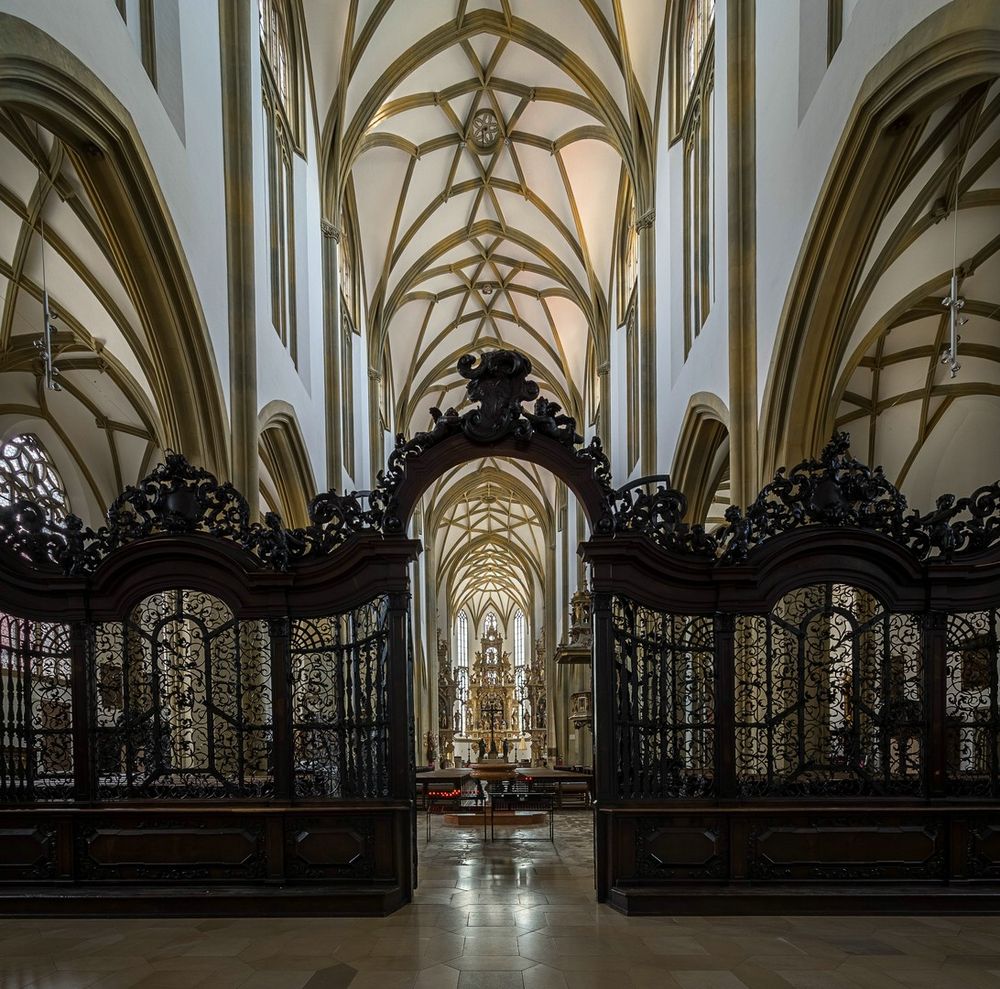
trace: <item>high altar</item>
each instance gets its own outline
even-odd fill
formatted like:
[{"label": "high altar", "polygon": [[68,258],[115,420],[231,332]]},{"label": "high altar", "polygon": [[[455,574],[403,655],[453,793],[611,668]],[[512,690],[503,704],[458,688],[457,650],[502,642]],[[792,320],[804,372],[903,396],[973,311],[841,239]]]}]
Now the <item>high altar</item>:
[{"label": "high altar", "polygon": [[504,641],[496,616],[491,612],[486,617],[478,650],[468,671],[453,667],[449,659],[447,642],[439,638],[439,740],[442,766],[453,765],[457,752],[460,758],[465,747],[471,762],[487,758],[508,759],[515,762],[528,758],[533,766],[540,764],[545,756],[547,743],[547,713],[543,640],[537,640],[534,655],[524,667],[515,668],[503,647]]}]

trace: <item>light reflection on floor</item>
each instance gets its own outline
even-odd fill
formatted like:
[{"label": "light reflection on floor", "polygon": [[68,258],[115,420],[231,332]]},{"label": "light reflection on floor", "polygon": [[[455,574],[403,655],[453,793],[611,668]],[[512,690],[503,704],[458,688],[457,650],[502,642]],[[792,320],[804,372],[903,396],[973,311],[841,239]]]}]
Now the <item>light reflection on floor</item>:
[{"label": "light reflection on floor", "polygon": [[[592,883],[592,831],[589,811],[557,814],[556,842],[520,840],[483,844],[481,831],[447,829],[435,820],[430,844],[420,829],[420,883],[414,903],[386,919],[5,920],[0,927],[0,988],[5,989],[305,989],[607,989],[778,989],[893,989],[898,986],[949,989],[1000,987],[1000,918],[782,917],[750,918],[626,918],[594,902]],[[522,835],[531,839],[546,833],[541,829]]]}]

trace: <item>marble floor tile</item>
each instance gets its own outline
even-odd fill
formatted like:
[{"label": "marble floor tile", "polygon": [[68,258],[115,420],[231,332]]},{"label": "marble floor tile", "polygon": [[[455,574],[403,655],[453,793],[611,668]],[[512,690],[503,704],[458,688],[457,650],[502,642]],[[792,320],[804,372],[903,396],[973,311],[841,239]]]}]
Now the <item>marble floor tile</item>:
[{"label": "marble floor tile", "polygon": [[481,833],[449,830],[435,820],[432,842],[420,846],[420,884],[413,903],[387,918],[158,918],[105,920],[11,918],[0,925],[0,989],[592,989],[1000,989],[1000,919],[993,917],[692,917],[628,918],[594,901],[591,816],[587,811],[558,814],[555,844],[515,840],[504,844],[483,843]]}]

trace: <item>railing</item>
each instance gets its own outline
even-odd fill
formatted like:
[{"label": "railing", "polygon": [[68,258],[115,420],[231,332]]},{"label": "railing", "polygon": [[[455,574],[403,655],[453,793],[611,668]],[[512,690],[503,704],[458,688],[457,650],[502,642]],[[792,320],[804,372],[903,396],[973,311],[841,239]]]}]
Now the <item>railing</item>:
[{"label": "railing", "polygon": [[[931,796],[1000,796],[1000,708],[998,704],[1000,609],[943,613],[890,611],[876,596],[860,588],[833,582],[798,588],[782,597],[768,614],[677,615],[652,609],[617,594],[612,599],[614,694],[611,706],[615,768],[610,795],[623,801],[734,797],[745,799]],[[943,676],[933,673],[925,658],[939,652],[941,627],[947,628],[947,658]],[[931,711],[944,711],[943,730],[932,730]],[[945,765],[942,785],[931,779],[930,766]]]},{"label": "railing", "polygon": [[[238,619],[221,599],[199,591],[174,589],[147,596],[121,620],[81,623],[75,629],[86,644],[86,682],[74,693],[71,681],[70,625],[0,615],[0,803],[84,800],[177,800],[270,799],[279,794],[280,765],[288,764],[292,794],[313,799],[388,799],[392,767],[388,648],[390,621],[388,595],[380,595],[361,607],[327,617],[290,620]],[[290,703],[277,709],[273,689],[273,683],[289,683]],[[74,709],[74,696],[84,699],[85,709]],[[90,729],[73,735],[79,724]]]}]

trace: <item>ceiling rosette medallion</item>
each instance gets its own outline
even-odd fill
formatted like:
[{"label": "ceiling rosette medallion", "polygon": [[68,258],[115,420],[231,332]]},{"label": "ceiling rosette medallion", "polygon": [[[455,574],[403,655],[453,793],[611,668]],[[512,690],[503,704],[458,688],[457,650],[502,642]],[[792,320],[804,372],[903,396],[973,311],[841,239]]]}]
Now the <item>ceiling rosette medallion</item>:
[{"label": "ceiling rosette medallion", "polygon": [[495,112],[488,108],[477,110],[472,119],[470,130],[470,142],[474,150],[481,155],[493,154],[501,144],[502,130],[500,122]]}]

